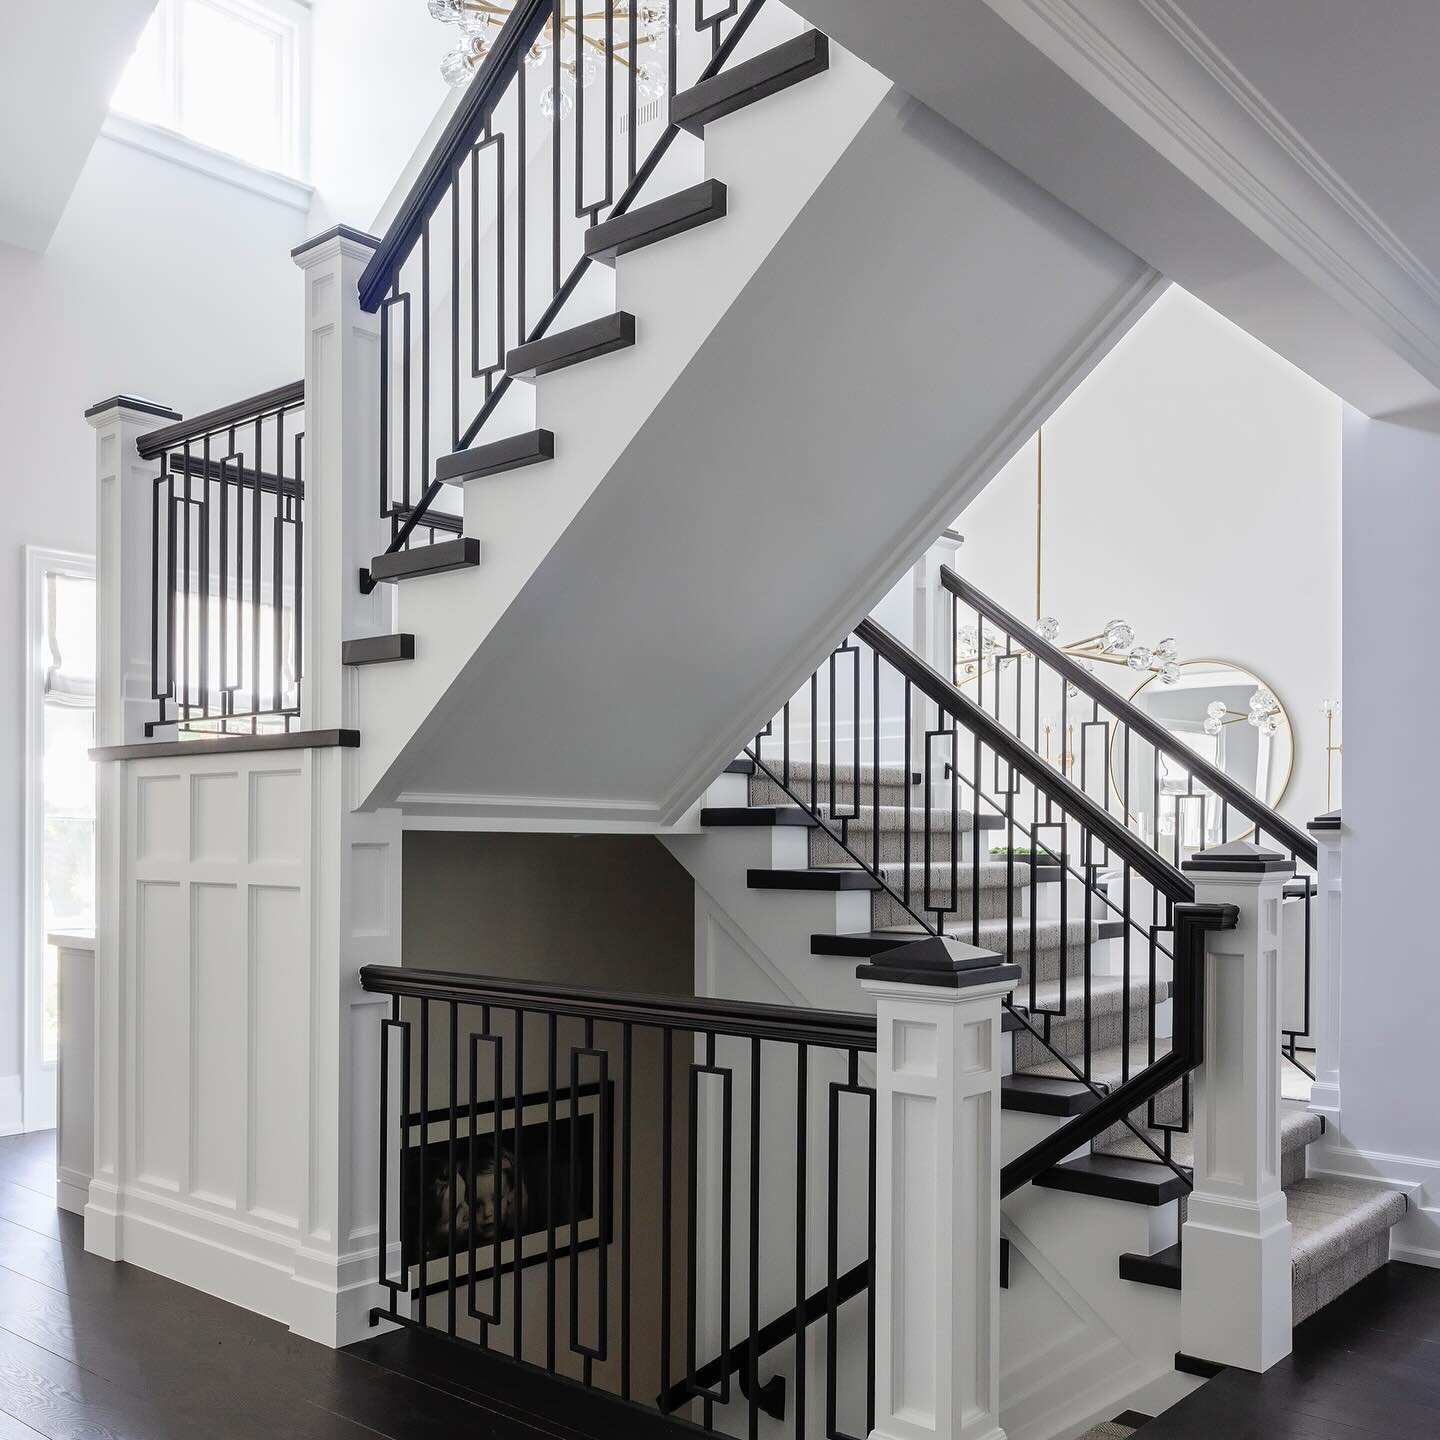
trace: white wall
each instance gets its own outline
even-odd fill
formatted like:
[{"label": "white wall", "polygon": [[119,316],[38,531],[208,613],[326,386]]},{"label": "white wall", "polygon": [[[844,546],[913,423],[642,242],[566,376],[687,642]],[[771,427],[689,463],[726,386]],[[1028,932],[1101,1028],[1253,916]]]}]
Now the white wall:
[{"label": "white wall", "polygon": [[311,178],[316,190],[309,229],[317,233],[339,222],[369,230],[440,109],[454,102],[439,73],[440,59],[457,39],[457,30],[432,20],[422,0],[312,0],[312,63]]},{"label": "white wall", "polygon": [[[1044,612],[1061,620],[1061,640],[1084,638],[1118,615],[1132,621],[1148,643],[1174,634],[1183,658],[1231,659],[1269,680],[1289,713],[1297,738],[1295,773],[1279,809],[1302,824],[1325,810],[1325,726],[1319,703],[1340,694],[1340,403],[1331,393],[1185,292],[1172,287],[1045,424]],[[1026,622],[1035,616],[1035,448],[1033,440],[968,507],[954,525],[966,537],[958,568],[981,589]],[[1132,690],[1130,672],[1098,666],[1101,676]]]},{"label": "white wall", "polygon": [[[1434,938],[1434,818],[1440,806],[1440,772],[1424,742],[1440,702],[1440,674],[1422,646],[1440,590],[1434,539],[1440,532],[1440,435],[1369,420],[1347,408],[1344,433],[1345,701],[1344,976],[1341,1080],[1343,1144],[1368,1153],[1360,1168],[1423,1184],[1426,1190],[1397,1235],[1398,1243],[1426,1252],[1404,1256],[1440,1264],[1440,1113],[1435,1104],[1433,1021],[1440,1012],[1440,975]],[[1401,649],[1418,637],[1423,651],[1409,664]]]},{"label": "white wall", "polygon": [[21,1069],[23,742],[23,545],[27,543],[94,553],[95,436],[83,418],[85,408],[120,391],[139,394],[191,414],[297,378],[301,370],[301,279],[287,252],[305,236],[306,217],[296,210],[102,138],[98,141],[45,255],[0,246],[0,428],[5,438],[5,517],[0,552],[0,595],[6,597],[0,629],[0,880],[0,1087]]}]

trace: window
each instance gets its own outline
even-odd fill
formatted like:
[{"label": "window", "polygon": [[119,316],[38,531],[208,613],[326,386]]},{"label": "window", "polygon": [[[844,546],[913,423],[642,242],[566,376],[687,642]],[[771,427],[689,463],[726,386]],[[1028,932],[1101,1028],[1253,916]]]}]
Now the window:
[{"label": "window", "polygon": [[306,9],[298,0],[160,0],[111,101],[112,111],[266,170],[294,177],[303,174],[302,87]]},{"label": "window", "polygon": [[27,841],[25,1064],[25,1125],[32,1130],[54,1124],[54,1067],[58,1056],[58,956],[47,936],[59,930],[93,931],[95,921],[95,770],[88,753],[95,740],[96,609],[93,563],[86,557],[27,549],[28,628]]}]

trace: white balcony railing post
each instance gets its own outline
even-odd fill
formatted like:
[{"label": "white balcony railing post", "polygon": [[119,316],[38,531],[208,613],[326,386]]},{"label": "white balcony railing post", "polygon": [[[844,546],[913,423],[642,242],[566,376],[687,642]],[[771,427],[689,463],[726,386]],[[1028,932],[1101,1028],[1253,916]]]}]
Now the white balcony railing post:
[{"label": "white balcony railing post", "polygon": [[1019,979],[1019,970],[994,953],[935,936],[886,953],[859,969],[862,985],[877,1001],[876,1417],[872,1440],[1005,1440],[999,1422],[1000,1090],[1003,1037],[1001,1005]]},{"label": "white balcony railing post", "polygon": [[1183,867],[1194,883],[1196,902],[1234,905],[1240,914],[1236,928],[1211,932],[1205,960],[1204,1059],[1194,1082],[1194,1186],[1182,1235],[1181,1349],[1200,1359],[1260,1372],[1284,1357],[1291,1349],[1291,1232],[1281,1180],[1280,1098],[1280,974],[1284,883],[1293,872],[1293,861],[1250,842],[1236,842],[1197,853]]},{"label": "white balcony railing post", "polygon": [[1308,827],[1318,843],[1317,889],[1311,939],[1311,1033],[1315,1043],[1315,1079],[1311,1092],[1310,1110],[1326,1119],[1327,1138],[1333,1145],[1342,1131],[1341,1064],[1343,965],[1342,892],[1343,828],[1339,809],[1316,818]]},{"label": "white balcony railing post", "polygon": [[[366,964],[399,964],[401,830],[398,811],[357,811],[363,796],[356,749],[329,748],[314,751],[311,770],[310,997],[309,1061],[312,1079],[308,1126],[307,1193],[294,1272],[292,1330],[329,1345],[344,1345],[370,1333],[369,1311],[384,1295],[377,1282],[378,1155],[372,1142],[378,1105],[379,1034],[385,999],[361,990],[358,971]],[[343,641],[387,632],[393,619],[388,586],[362,595],[358,576],[384,542],[379,506],[380,317],[360,308],[359,279],[378,242],[342,225],[304,244],[293,255],[304,279],[306,422],[304,727],[365,730],[354,675],[342,665]]]}]

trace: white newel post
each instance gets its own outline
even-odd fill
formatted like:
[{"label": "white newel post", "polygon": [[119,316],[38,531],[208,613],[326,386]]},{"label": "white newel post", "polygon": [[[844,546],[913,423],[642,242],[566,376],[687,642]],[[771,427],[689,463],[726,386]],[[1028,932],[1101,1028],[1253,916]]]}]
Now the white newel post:
[{"label": "white newel post", "polygon": [[[324,1344],[344,1345],[371,1333],[368,1314],[382,1294],[377,1284],[379,1027],[385,1001],[360,989],[361,966],[399,963],[401,832],[398,811],[359,813],[354,749],[328,748],[311,751],[311,963],[306,1196],[294,1272],[295,1306],[290,1328]],[[342,225],[305,244],[294,253],[305,284],[306,463],[305,478],[305,686],[302,698],[304,728],[361,730],[354,673],[341,664],[342,642],[391,631],[393,599],[386,586],[363,596],[357,578],[384,543],[378,507],[380,317],[360,309],[358,283],[378,241]]]},{"label": "white newel post", "polygon": [[1315,1080],[1311,1092],[1310,1110],[1325,1119],[1329,1144],[1336,1144],[1342,1131],[1341,1063],[1343,967],[1342,888],[1342,846],[1343,828],[1340,809],[1316,818],[1308,827],[1316,839],[1318,852],[1316,912],[1311,936],[1312,996],[1312,1033],[1315,1043]]},{"label": "white newel post", "polygon": [[1201,851],[1184,864],[1199,903],[1235,905],[1238,927],[1209,934],[1205,963],[1204,1058],[1194,1086],[1194,1186],[1182,1235],[1181,1339],[1186,1355],[1261,1373],[1291,1352],[1291,1232],[1281,1180],[1280,1105],[1280,958],[1284,882],[1293,874],[1293,861],[1247,841]]},{"label": "white newel post", "polygon": [[[137,438],[182,418],[168,407],[130,396],[118,396],[91,407],[84,416],[96,433],[97,687],[95,725],[97,747],[142,742],[146,720],[153,717],[151,646],[152,523],[154,464],[140,460]],[[94,1167],[85,1210],[85,1248],[108,1259],[120,1259],[121,1172],[130,1102],[125,1084],[121,927],[123,910],[120,882],[126,838],[124,767],[114,764],[97,766],[97,785],[94,1088]]]},{"label": "white newel post", "polygon": [[1015,988],[1020,971],[994,953],[936,936],[881,955],[857,972],[877,1004],[876,1422],[871,1440],[1005,1440],[999,1421],[1000,1098],[1003,998]]}]

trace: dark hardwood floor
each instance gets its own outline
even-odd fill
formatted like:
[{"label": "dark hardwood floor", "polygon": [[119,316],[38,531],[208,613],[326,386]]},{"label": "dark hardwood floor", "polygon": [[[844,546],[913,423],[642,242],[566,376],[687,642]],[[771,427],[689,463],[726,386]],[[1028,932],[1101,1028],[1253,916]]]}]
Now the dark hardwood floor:
[{"label": "dark hardwood floor", "polygon": [[132,1266],[111,1264],[84,1253],[81,1221],[54,1206],[54,1136],[46,1134],[0,1138],[0,1440],[368,1440],[434,1440],[534,1440],[561,1432],[506,1413],[503,1399],[456,1395],[454,1387],[415,1379],[386,1366],[384,1344],[367,1343],[365,1357],[330,1350],[291,1335],[284,1327]]},{"label": "dark hardwood floor", "polygon": [[[53,1134],[0,1138],[0,1440],[374,1440],[374,1436],[403,1440],[533,1440],[576,1433],[507,1408],[532,1406],[525,1378],[486,1373],[482,1394],[449,1347],[432,1349],[405,1332],[338,1353],[297,1338],[281,1326],[144,1271],[99,1260],[84,1253],[79,1219],[55,1210]],[[1440,1437],[1440,1271],[1393,1263],[1297,1330],[1295,1353],[1264,1376],[1228,1371],[1137,1432],[1145,1440],[1434,1440]]]},{"label": "dark hardwood floor", "polygon": [[1373,1440],[1436,1440],[1440,1435],[1440,1270],[1392,1262],[1297,1329],[1293,1354],[1262,1376],[1227,1370],[1136,1433],[1140,1440]]}]

